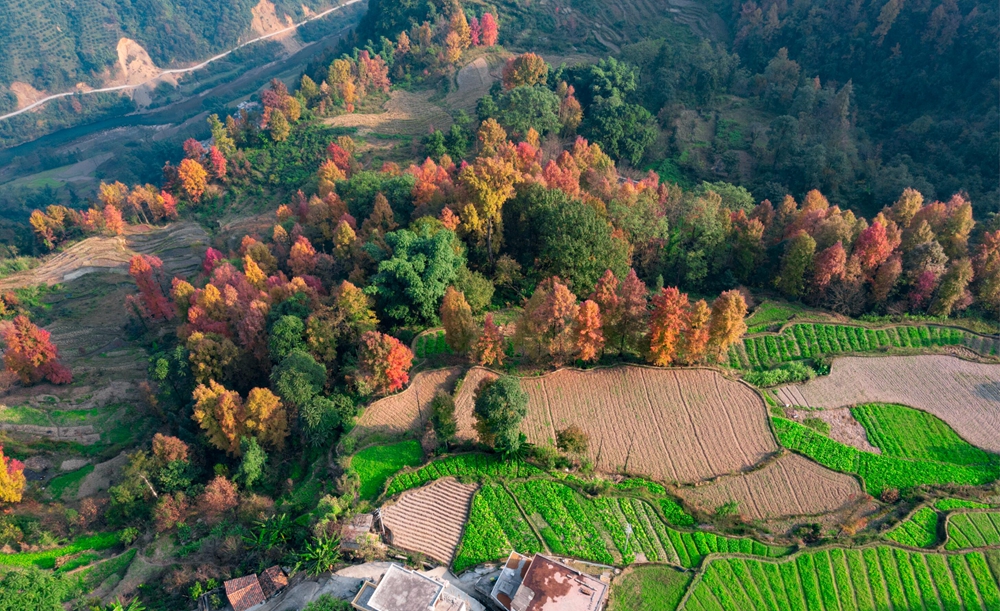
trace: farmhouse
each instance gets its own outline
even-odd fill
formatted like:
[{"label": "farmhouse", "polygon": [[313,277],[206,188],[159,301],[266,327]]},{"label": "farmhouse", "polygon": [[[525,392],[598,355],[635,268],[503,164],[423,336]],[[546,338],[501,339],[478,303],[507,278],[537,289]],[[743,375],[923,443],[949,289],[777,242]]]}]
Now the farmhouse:
[{"label": "farmhouse", "polygon": [[352,602],[352,607],[360,611],[469,611],[468,606],[458,597],[446,592],[447,584],[421,573],[407,569],[397,564],[392,564],[377,584],[369,581],[364,582]]},{"label": "farmhouse", "polygon": [[272,566],[261,573],[259,577],[253,574],[229,580],[224,583],[225,592],[233,611],[244,611],[263,603],[272,596],[288,585],[287,577],[282,569],[277,566]]},{"label": "farmhouse", "polygon": [[532,558],[520,555],[515,551],[510,554],[490,595],[493,602],[506,611],[601,611],[606,601],[609,585],[599,580],[538,553]]}]

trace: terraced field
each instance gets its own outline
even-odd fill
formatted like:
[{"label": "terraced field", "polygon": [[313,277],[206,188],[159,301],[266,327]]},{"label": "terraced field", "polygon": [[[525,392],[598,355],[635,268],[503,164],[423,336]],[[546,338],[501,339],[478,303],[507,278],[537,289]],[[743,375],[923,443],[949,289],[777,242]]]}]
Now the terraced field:
[{"label": "terraced field", "polygon": [[[780,557],[790,552],[789,548],[770,546],[749,538],[736,538],[703,531],[690,532],[678,530],[666,525],[654,507],[644,500],[626,497],[609,497],[587,498],[559,481],[539,479],[524,480],[507,484],[514,499],[551,553],[604,564],[628,564],[637,560],[666,563],[694,569],[711,553],[736,553],[765,557]],[[523,516],[514,512],[508,503],[505,508],[487,512],[473,511],[462,545],[463,550],[485,549],[482,533],[503,533],[509,542],[512,536],[529,545],[531,538],[524,529]],[[470,554],[456,570],[473,565],[474,555]],[[500,552],[498,547],[479,555],[484,557]],[[633,535],[627,534],[630,527]]]},{"label": "terraced field", "polygon": [[945,549],[950,550],[956,550],[994,546],[1000,546],[1000,512],[976,512],[955,513],[949,516],[947,522],[948,541],[946,542]]},{"label": "terraced field", "polygon": [[680,608],[686,611],[787,610],[914,610],[918,609],[983,610],[1000,608],[999,576],[993,573],[984,555],[977,552],[953,555],[927,554],[882,546],[862,549],[832,549],[803,553],[779,562],[744,558],[722,558],[710,560],[701,578],[696,580]]},{"label": "terraced field", "polygon": [[403,435],[409,432],[420,432],[428,421],[430,414],[430,402],[439,390],[450,393],[462,372],[460,366],[432,371],[421,372],[415,375],[410,385],[403,391],[376,401],[367,407],[359,418],[350,435],[360,443],[375,439],[389,439]]},{"label": "terraced field", "polygon": [[950,346],[963,346],[980,354],[990,356],[997,355],[1000,348],[996,340],[975,334],[961,329],[931,325],[905,325],[875,329],[854,325],[839,325],[823,323],[798,323],[788,325],[779,333],[750,336],[731,348],[729,362],[732,367],[755,370],[768,369],[778,364],[796,360],[847,353]]},{"label": "terraced field", "polygon": [[885,535],[886,539],[911,547],[922,548],[931,548],[937,543],[938,535],[938,513],[929,507],[922,507],[911,516]]},{"label": "terraced field", "polygon": [[[599,470],[647,475],[663,481],[690,482],[741,471],[758,463],[778,448],[767,426],[764,404],[751,389],[708,369],[675,370],[628,366],[585,371],[566,369],[542,376],[522,379],[522,386],[530,397],[528,414],[521,426],[530,442],[542,445],[554,442],[557,431],[576,424],[590,435],[588,455]],[[472,438],[473,393],[478,382],[492,373],[476,367],[467,375],[456,398],[456,410],[459,422],[459,435]]]},{"label": "terraced field", "polygon": [[902,404],[923,410],[943,420],[964,440],[984,450],[1000,454],[1000,365],[975,363],[948,356],[926,355],[921,356],[871,357],[846,357],[835,360],[829,376],[823,376],[802,384],[782,387],[777,390],[778,399],[786,404],[822,408],[834,408],[874,402]]},{"label": "terraced field", "polygon": [[402,495],[398,501],[382,508],[382,523],[389,532],[392,545],[405,549],[423,553],[445,564],[450,564],[460,541],[464,526],[469,517],[469,507],[478,486],[460,483],[452,478],[445,478]]},{"label": "terraced field", "polygon": [[462,476],[482,478],[522,478],[541,474],[540,470],[533,466],[523,462],[505,461],[492,454],[477,454],[470,453],[455,455],[436,460],[416,470],[399,473],[390,481],[386,494],[389,497],[423,485],[431,481],[450,476]]},{"label": "terraced field", "polygon": [[709,484],[692,488],[680,488],[677,493],[692,505],[710,513],[723,504],[732,501],[737,501],[740,515],[749,520],[820,514],[835,511],[861,498],[864,494],[856,480],[851,476],[835,472],[796,454],[789,454],[780,458],[763,468],[744,475],[727,476]]},{"label": "terraced field", "polygon": [[499,560],[507,557],[512,549],[524,554],[530,554],[543,551],[540,541],[521,514],[514,500],[500,484],[485,484],[473,499],[469,518],[454,565],[454,571],[460,572],[470,567],[487,562]]}]

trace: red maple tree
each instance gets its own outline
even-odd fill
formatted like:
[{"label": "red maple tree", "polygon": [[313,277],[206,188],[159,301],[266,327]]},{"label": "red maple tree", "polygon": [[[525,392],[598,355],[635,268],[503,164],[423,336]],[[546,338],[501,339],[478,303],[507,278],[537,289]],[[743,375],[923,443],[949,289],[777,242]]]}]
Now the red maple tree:
[{"label": "red maple tree", "polygon": [[408,372],[412,363],[413,353],[396,338],[376,331],[368,331],[362,335],[358,358],[359,364],[359,382],[368,387],[372,392],[380,394],[395,392],[402,389],[409,381]]},{"label": "red maple tree", "polygon": [[3,358],[6,368],[17,374],[24,384],[33,384],[45,379],[54,384],[65,384],[72,381],[72,375],[69,369],[59,362],[58,348],[51,342],[49,332],[36,326],[25,315],[18,315],[11,323],[0,330],[0,336],[6,347]]}]

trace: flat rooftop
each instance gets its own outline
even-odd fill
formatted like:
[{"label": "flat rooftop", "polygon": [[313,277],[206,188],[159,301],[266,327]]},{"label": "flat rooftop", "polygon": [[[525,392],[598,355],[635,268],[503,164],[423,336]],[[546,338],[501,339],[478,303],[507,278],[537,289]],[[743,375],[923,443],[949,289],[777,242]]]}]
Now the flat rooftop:
[{"label": "flat rooftop", "polygon": [[549,557],[538,554],[530,559],[513,552],[504,566],[491,594],[492,598],[508,611],[599,611],[603,608],[609,585],[594,577],[576,570]]}]

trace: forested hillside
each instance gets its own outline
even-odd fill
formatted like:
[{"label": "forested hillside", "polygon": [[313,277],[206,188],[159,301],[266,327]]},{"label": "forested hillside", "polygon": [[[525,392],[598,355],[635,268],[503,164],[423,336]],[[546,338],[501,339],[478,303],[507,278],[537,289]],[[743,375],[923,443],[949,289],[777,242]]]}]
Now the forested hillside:
[{"label": "forested hillside", "polygon": [[[233,46],[250,32],[256,0],[235,0],[224,2],[205,0],[85,0],[69,3],[51,0],[0,0],[0,109],[14,108],[16,100],[8,87],[15,82],[27,83],[36,89],[55,92],[66,90],[80,82],[96,84],[101,74],[118,60],[116,45],[121,37],[134,39],[145,48],[157,67],[198,60]],[[314,11],[335,4],[322,0],[276,0],[273,10],[282,23],[286,14],[296,22],[305,18],[304,8]]]}]

